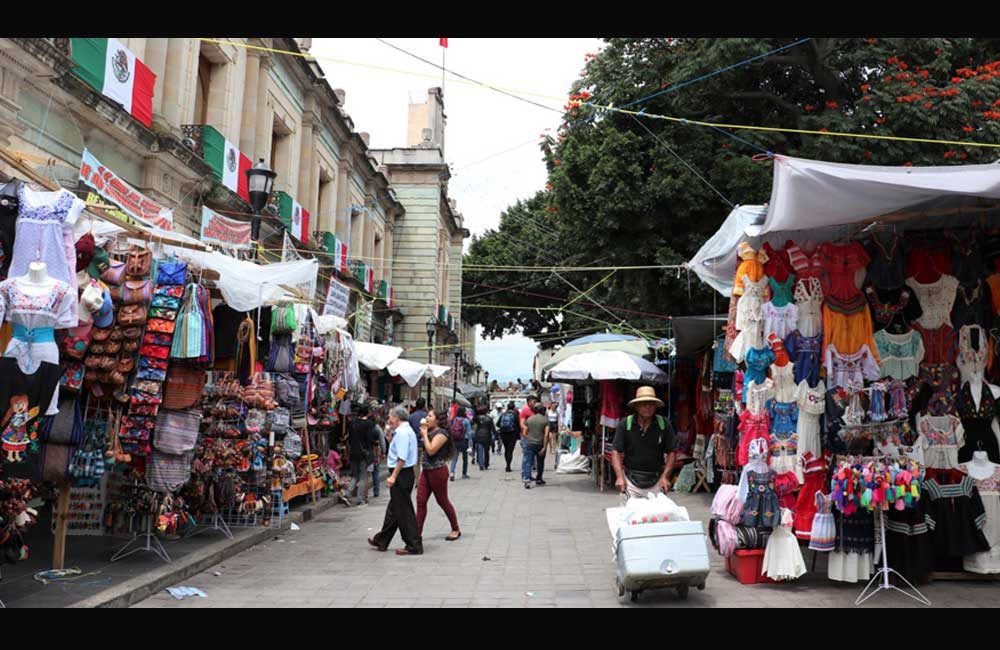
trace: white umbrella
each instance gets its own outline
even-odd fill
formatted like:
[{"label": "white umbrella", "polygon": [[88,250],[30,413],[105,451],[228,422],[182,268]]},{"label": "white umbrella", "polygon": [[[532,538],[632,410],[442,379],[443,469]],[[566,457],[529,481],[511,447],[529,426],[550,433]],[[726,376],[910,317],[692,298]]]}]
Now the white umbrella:
[{"label": "white umbrella", "polygon": [[358,361],[367,368],[374,370],[381,370],[385,368],[399,357],[403,353],[403,348],[363,342],[355,342],[355,345]]},{"label": "white umbrella", "polygon": [[621,380],[640,381],[652,383],[668,383],[668,375],[652,363],[638,356],[619,351],[595,351],[574,355],[564,360],[551,369],[548,374],[548,380]]}]

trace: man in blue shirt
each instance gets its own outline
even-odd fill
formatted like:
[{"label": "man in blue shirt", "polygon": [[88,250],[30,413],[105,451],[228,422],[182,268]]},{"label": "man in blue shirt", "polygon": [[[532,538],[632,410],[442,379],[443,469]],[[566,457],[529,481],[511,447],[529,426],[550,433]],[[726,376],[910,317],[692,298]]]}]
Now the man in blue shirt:
[{"label": "man in blue shirt", "polygon": [[388,467],[393,469],[387,481],[390,492],[390,500],[387,506],[383,527],[374,537],[368,539],[368,543],[380,551],[386,551],[398,528],[405,545],[404,549],[396,549],[396,555],[419,555],[423,553],[422,541],[411,496],[415,482],[414,467],[418,464],[417,437],[408,420],[409,415],[404,407],[396,407],[391,412],[389,418],[389,427],[393,432],[388,454]]},{"label": "man in blue shirt", "polygon": [[421,468],[421,465],[419,461],[422,449],[422,438],[416,433],[420,431],[420,421],[427,416],[426,403],[425,399],[421,397],[416,400],[415,409],[408,417],[408,422],[410,427],[415,434],[417,438],[418,461],[415,470],[415,480],[418,480]]}]

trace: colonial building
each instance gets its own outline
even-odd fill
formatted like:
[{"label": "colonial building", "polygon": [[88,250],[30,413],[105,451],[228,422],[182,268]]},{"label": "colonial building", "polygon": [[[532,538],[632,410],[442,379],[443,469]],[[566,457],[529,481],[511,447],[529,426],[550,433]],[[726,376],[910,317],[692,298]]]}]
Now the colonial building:
[{"label": "colonial building", "polygon": [[[346,92],[332,87],[317,64],[306,57],[267,52],[270,48],[300,54],[308,51],[309,39],[222,38],[211,40],[184,38],[62,39],[52,38],[0,38],[0,145],[68,189],[84,191],[77,178],[84,149],[150,198],[173,210],[175,231],[198,236],[203,205],[237,219],[249,220],[250,207],[236,187],[228,188],[210,154],[218,141],[236,152],[226,163],[267,161],[277,174],[272,199],[264,217],[261,238],[268,259],[280,259],[284,228],[291,225],[285,206],[300,206],[304,226],[294,246],[322,259],[317,298],[325,297],[328,276],[338,276],[353,287],[350,312],[367,310],[373,317],[365,333],[379,342],[391,340],[391,324],[402,312],[390,309],[392,266],[381,261],[399,248],[394,239],[394,227],[406,211],[369,148],[367,134],[356,132],[345,107]],[[151,120],[146,120],[98,86],[81,62],[84,52],[104,51],[115,66],[133,56],[152,76]],[[351,262],[346,267],[322,252],[323,244],[345,243]],[[118,81],[130,82],[127,68]]]},{"label": "colonial building", "polygon": [[[448,197],[449,168],[444,154],[446,118],[441,88],[430,88],[425,102],[410,104],[408,118],[408,141],[406,147],[372,151],[380,169],[384,169],[404,209],[403,215],[396,219],[394,236],[393,285],[396,297],[404,307],[406,318],[396,330],[396,344],[404,348],[404,357],[421,362],[431,359],[434,363],[455,368],[454,350],[463,350],[474,365],[474,341],[468,339],[468,328],[462,327],[462,252],[464,239],[470,236],[454,200]],[[435,381],[438,398],[445,400],[450,397],[453,377],[447,376]],[[429,346],[428,322],[434,323],[433,346]]]}]

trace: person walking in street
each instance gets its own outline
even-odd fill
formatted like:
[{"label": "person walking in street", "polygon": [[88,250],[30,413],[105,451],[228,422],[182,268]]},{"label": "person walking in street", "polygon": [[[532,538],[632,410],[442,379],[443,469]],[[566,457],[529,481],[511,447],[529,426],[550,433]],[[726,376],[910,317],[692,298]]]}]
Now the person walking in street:
[{"label": "person walking in street", "polygon": [[536,486],[546,485],[541,477],[543,472],[544,464],[538,457],[546,442],[548,434],[548,419],[545,413],[545,408],[540,404],[535,404],[534,415],[521,423],[523,456],[522,465],[522,477],[525,489],[531,489],[532,470],[537,458],[538,475],[536,479]]},{"label": "person walking in street", "polygon": [[450,431],[455,447],[455,453],[451,459],[450,474],[450,480],[454,482],[459,454],[461,455],[463,468],[462,474],[462,478],[469,478],[468,471],[469,440],[471,436],[471,426],[466,412],[463,408],[451,422],[449,426]]},{"label": "person walking in street", "polygon": [[348,492],[356,488],[356,506],[362,506],[367,504],[367,482],[369,466],[373,461],[373,449],[378,440],[378,436],[375,425],[371,415],[370,407],[365,403],[359,406],[357,417],[351,421],[349,436],[349,442],[352,482]]},{"label": "person walking in street", "polygon": [[408,422],[411,428],[417,435],[418,462],[415,468],[415,480],[419,480],[422,465],[420,461],[423,455],[423,450],[422,441],[419,436],[420,426],[420,422],[427,416],[427,405],[425,399],[421,397],[416,400],[413,412],[409,415]]},{"label": "person walking in street", "polygon": [[386,551],[397,531],[399,531],[405,545],[403,549],[397,549],[396,555],[419,555],[423,553],[422,540],[411,496],[414,485],[414,467],[417,463],[417,444],[416,435],[409,425],[407,409],[401,406],[393,409],[390,414],[389,423],[392,435],[388,453],[388,463],[393,469],[387,480],[390,496],[382,529],[373,537],[368,539],[368,543],[380,551]]},{"label": "person walking in street", "polygon": [[[549,435],[545,449],[552,447],[558,449],[559,440],[558,405],[553,401],[549,403],[547,410],[547,416],[549,423]],[[554,454],[556,458],[553,469],[558,469],[558,454]]]},{"label": "person walking in street", "polygon": [[475,420],[474,431],[474,438],[476,450],[476,460],[481,470],[488,470],[490,454],[493,439],[496,433],[496,428],[486,406],[481,406],[478,411],[478,415]]},{"label": "person walking in street", "polygon": [[494,449],[496,454],[501,453],[502,447],[502,437],[500,433],[500,421],[504,411],[501,403],[497,403],[495,409],[495,414],[493,414],[494,428]]},{"label": "person walking in street", "polygon": [[379,474],[380,466],[385,460],[387,449],[387,439],[385,429],[385,423],[379,414],[375,419],[376,432],[378,439],[375,448],[374,460],[372,466],[372,473],[373,495],[377,499],[380,495],[380,487]]},{"label": "person walking in street", "polygon": [[448,462],[455,452],[455,447],[451,434],[439,426],[443,421],[435,409],[430,409],[420,429],[424,447],[423,470],[418,481],[417,496],[417,516],[418,532],[421,536],[427,513],[427,503],[432,493],[450,522],[451,531],[445,540],[452,541],[457,540],[461,535],[456,512],[448,497],[448,485],[449,479]]},{"label": "person walking in street", "polygon": [[535,414],[535,407],[538,402],[538,397],[532,395],[527,398],[526,405],[520,409],[519,416],[522,423],[531,417]]},{"label": "person walking in street", "polygon": [[510,401],[505,412],[501,415],[499,428],[504,447],[506,466],[505,472],[512,472],[511,464],[516,443],[520,436],[521,424],[519,416],[514,402]]},{"label": "person walking in street", "polygon": [[650,492],[668,493],[671,488],[670,476],[675,462],[676,438],[674,430],[670,423],[664,416],[656,414],[657,407],[663,407],[663,402],[657,398],[653,387],[646,386],[638,388],[635,399],[628,403],[636,413],[620,419],[613,442],[612,463],[616,477],[615,487],[622,493],[623,504],[630,497],[641,497]]}]

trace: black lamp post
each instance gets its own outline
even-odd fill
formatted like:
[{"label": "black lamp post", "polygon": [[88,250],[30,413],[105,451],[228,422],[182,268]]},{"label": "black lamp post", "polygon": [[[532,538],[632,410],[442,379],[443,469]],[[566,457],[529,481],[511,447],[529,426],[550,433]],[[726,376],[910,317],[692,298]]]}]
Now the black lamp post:
[{"label": "black lamp post", "polygon": [[486,388],[486,403],[488,408],[492,409],[492,405],[490,401],[490,397],[489,393],[490,389],[489,378],[489,374],[488,370],[484,373]]},{"label": "black lamp post", "polygon": [[[437,320],[433,317],[431,317],[426,324],[426,330],[428,337],[428,364],[432,363],[433,359],[433,346],[437,325]],[[432,403],[431,390],[431,377],[427,376],[427,407],[431,408]]]},{"label": "black lamp post", "polygon": [[[452,403],[456,402],[457,398],[457,388],[459,368],[459,364],[462,357],[462,352],[460,348],[456,347],[453,352],[455,359],[455,367],[453,381],[453,394]],[[452,339],[453,344],[457,344],[458,339],[453,334]]]},{"label": "black lamp post", "polygon": [[260,215],[266,206],[277,174],[266,164],[261,157],[258,162],[251,168],[246,170],[250,202],[253,212],[251,237],[255,242],[259,241],[261,220]]}]

